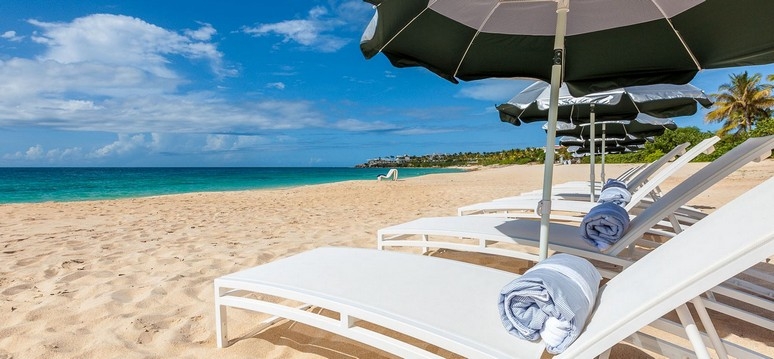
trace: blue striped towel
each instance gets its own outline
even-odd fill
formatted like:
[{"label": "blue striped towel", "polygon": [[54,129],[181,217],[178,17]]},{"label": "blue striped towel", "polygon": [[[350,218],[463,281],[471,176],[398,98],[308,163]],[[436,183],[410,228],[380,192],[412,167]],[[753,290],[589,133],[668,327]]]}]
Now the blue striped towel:
[{"label": "blue striped towel", "polygon": [[623,182],[615,179],[608,179],[604,185],[603,184],[602,191],[603,191],[608,188],[615,187],[626,189],[628,189],[627,185]]},{"label": "blue striped towel", "polygon": [[629,225],[629,214],[624,208],[613,202],[604,202],[593,207],[584,217],[580,226],[581,238],[590,244],[602,251],[607,249],[616,242],[622,238]]},{"label": "blue striped towel", "polygon": [[543,339],[548,352],[554,354],[561,353],[579,336],[589,317],[594,306],[601,278],[599,271],[586,259],[568,254],[556,254],[538,263],[523,275],[508,284],[501,290],[498,308],[504,326],[508,332],[520,338],[533,341]]},{"label": "blue striped towel", "polygon": [[609,187],[601,191],[597,203],[612,202],[620,206],[626,206],[631,200],[632,196],[630,192],[625,188],[615,186],[613,187]]}]

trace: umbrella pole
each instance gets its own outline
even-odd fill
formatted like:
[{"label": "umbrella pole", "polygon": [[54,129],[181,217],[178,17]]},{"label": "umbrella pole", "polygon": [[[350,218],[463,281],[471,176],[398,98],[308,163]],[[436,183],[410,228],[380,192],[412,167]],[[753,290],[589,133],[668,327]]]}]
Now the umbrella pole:
[{"label": "umbrella pole", "polygon": [[558,115],[558,100],[559,90],[562,80],[564,48],[564,39],[566,31],[567,14],[569,10],[569,0],[557,0],[557,16],[553,63],[551,73],[551,84],[548,120],[548,127],[546,141],[543,188],[543,193],[540,207],[541,211],[540,240],[539,251],[539,260],[547,259],[549,230],[551,207],[551,198],[552,182],[555,154],[556,127]]},{"label": "umbrella pole", "polygon": [[606,137],[606,124],[604,121],[602,124],[602,138],[601,159],[601,182],[603,186],[605,182],[605,165],[606,143],[605,144]]},{"label": "umbrella pole", "polygon": [[590,144],[591,144],[589,152],[589,202],[594,202],[594,195],[596,187],[595,182],[597,180],[596,175],[594,172],[596,165],[595,161],[596,147],[597,131],[596,126],[594,123],[596,120],[596,115],[594,112],[594,105],[593,103],[588,106],[591,111],[589,114],[589,130],[591,138]]}]

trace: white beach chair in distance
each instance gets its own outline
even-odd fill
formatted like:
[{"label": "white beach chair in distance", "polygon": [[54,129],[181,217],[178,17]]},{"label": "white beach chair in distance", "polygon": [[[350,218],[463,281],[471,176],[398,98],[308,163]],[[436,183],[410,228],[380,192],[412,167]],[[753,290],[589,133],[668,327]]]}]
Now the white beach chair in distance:
[{"label": "white beach chair in distance", "polygon": [[[214,279],[217,346],[228,346],[227,307],[269,314],[269,323],[284,319],[298,321],[366,344],[404,358],[442,358],[436,354],[425,350],[426,343],[469,358],[540,358],[544,348],[542,343],[522,340],[510,335],[503,327],[497,307],[497,297],[501,289],[519,275],[491,268],[446,259],[395,252],[352,248],[320,248]],[[774,232],[766,206],[774,201],[774,179],[770,179],[727,204],[627,268],[600,289],[593,314],[579,338],[556,358],[592,358],[606,353],[614,344],[624,341],[647,344],[637,332],[676,308],[682,317],[688,313],[686,303],[774,253]],[[690,317],[684,317],[683,325],[698,358],[709,358],[705,338],[709,337],[720,354],[732,348],[731,354],[740,357],[759,357],[744,348],[727,345],[708,327],[707,336],[702,336]],[[649,349],[670,351],[669,356],[695,357],[682,353],[676,344],[661,342]],[[306,309],[309,305],[336,313],[332,318]],[[284,305],[289,302],[308,304],[300,308]]]},{"label": "white beach chair in distance", "polygon": [[377,180],[380,181],[384,179],[390,179],[393,181],[397,181],[398,177],[398,171],[396,168],[392,168],[386,173],[388,174],[380,174],[377,176]]}]

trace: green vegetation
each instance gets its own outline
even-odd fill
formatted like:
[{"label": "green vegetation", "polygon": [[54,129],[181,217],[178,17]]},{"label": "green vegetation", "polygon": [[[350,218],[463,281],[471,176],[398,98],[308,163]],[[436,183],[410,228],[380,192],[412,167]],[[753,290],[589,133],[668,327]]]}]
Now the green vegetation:
[{"label": "green vegetation", "polygon": [[[719,93],[709,95],[714,99],[713,109],[704,117],[707,123],[724,123],[716,134],[722,139],[716,144],[714,153],[700,155],[693,161],[704,162],[714,160],[749,138],[774,135],[774,84],[762,83],[762,74],[749,75],[745,73],[730,75],[730,82],[719,86]],[[475,153],[439,154],[420,156],[405,156],[396,158],[372,160],[357,167],[446,167],[479,165],[483,166],[542,163],[545,157],[543,148],[526,148],[484,153]],[[673,130],[668,130],[662,135],[656,137],[654,142],[645,144],[644,149],[636,152],[606,155],[605,159],[607,163],[645,163],[654,161],[681,143],[688,142],[694,144],[712,136],[711,132],[702,131],[696,127],[686,127]],[[557,148],[557,158],[570,156],[565,147]],[[589,157],[581,157],[581,163],[589,163]],[[774,81],[774,74],[766,76],[768,81]]]}]

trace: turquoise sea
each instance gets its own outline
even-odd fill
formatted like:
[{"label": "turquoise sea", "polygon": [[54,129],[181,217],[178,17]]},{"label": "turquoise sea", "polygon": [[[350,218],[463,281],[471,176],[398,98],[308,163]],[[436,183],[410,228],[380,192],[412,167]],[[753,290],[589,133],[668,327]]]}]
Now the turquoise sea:
[{"label": "turquoise sea", "polygon": [[[316,167],[304,168],[292,167],[270,168],[265,167],[249,168],[230,168],[0,168],[0,204],[54,201],[74,201],[125,198],[194,192],[224,191],[289,187],[338,182],[352,180],[376,180],[377,175],[387,173],[388,169],[382,168],[324,168]],[[435,173],[459,172],[459,169],[417,168],[399,168],[399,179]]]}]

